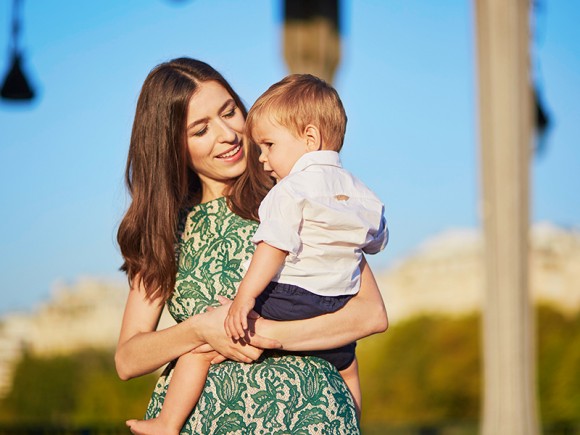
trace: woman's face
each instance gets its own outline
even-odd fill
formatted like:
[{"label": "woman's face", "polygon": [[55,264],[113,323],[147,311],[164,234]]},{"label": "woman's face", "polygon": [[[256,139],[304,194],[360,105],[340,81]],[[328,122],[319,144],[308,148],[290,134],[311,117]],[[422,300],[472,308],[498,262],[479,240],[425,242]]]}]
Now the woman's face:
[{"label": "woman's face", "polygon": [[246,159],[243,148],[242,135],[245,122],[244,116],[232,97],[222,85],[214,81],[209,81],[200,84],[197,90],[191,98],[188,108],[186,129],[189,164],[193,171],[197,173],[201,181],[202,187],[202,203],[222,196],[225,187],[232,179],[241,175],[246,168]]}]

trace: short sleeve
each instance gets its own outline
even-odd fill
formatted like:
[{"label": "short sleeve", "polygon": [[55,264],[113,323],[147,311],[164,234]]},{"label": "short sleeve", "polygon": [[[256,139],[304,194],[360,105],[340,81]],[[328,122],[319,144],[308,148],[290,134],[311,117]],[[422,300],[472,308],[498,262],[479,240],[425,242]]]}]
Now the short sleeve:
[{"label": "short sleeve", "polygon": [[291,191],[283,184],[278,184],[267,195],[262,202],[259,208],[259,212],[260,224],[252,239],[254,243],[264,242],[274,247],[295,255],[299,252],[302,244],[299,233],[302,221],[302,211],[304,200]]},{"label": "short sleeve", "polygon": [[383,250],[388,243],[389,233],[386,220],[384,216],[382,216],[378,230],[374,233],[369,234],[373,237],[363,248],[363,252],[367,254],[375,254]]}]

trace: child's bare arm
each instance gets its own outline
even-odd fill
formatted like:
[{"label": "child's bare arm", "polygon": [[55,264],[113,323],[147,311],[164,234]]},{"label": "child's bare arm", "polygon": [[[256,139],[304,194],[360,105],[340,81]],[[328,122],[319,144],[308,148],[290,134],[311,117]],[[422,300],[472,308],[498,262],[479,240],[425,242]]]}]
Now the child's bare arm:
[{"label": "child's bare arm", "polygon": [[229,309],[225,322],[225,328],[227,335],[235,339],[243,338],[248,328],[247,316],[254,307],[257,296],[264,290],[267,285],[280,269],[286,257],[287,252],[278,249],[264,242],[258,244],[252,259],[248,271],[240,284],[237,295]]}]

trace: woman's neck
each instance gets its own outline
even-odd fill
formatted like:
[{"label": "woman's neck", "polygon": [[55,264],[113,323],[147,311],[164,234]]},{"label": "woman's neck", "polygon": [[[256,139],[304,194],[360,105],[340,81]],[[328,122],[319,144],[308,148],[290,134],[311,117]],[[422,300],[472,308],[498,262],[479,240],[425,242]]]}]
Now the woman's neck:
[{"label": "woman's neck", "polygon": [[221,182],[214,180],[210,180],[209,182],[205,181],[202,181],[202,187],[201,198],[200,203],[205,203],[224,196],[226,192],[226,188],[228,187],[228,183]]}]

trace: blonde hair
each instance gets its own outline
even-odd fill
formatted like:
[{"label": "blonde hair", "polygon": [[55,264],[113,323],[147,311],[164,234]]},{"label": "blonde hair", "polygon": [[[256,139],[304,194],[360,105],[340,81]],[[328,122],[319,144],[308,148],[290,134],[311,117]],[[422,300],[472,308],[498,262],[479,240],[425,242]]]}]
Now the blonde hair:
[{"label": "blonde hair", "polygon": [[309,124],[315,125],[320,130],[322,149],[338,151],[342,148],[346,128],[347,116],[338,94],[334,88],[323,80],[310,74],[291,74],[273,85],[258,98],[248,113],[246,121],[246,135],[254,143],[253,131],[257,120],[265,116],[286,128],[297,137],[301,137]]}]

